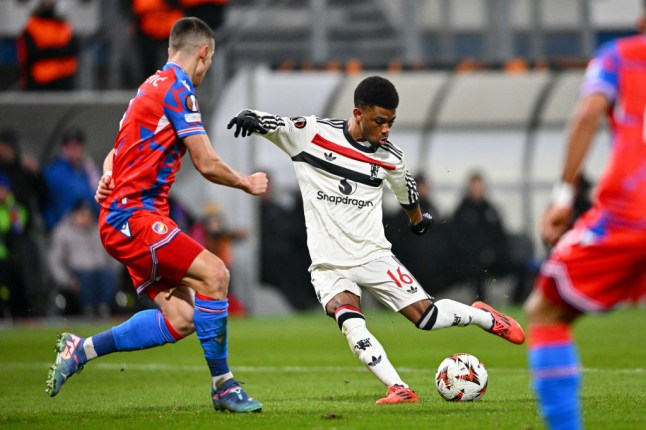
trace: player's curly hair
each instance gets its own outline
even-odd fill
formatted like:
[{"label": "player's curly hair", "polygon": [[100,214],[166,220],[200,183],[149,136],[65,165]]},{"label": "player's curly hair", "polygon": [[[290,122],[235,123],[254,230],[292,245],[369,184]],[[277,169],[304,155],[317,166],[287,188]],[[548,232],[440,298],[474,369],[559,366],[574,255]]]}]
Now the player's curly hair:
[{"label": "player's curly hair", "polygon": [[194,17],[185,17],[176,21],[171,30],[169,41],[170,48],[174,50],[180,50],[192,47],[193,46],[199,41],[214,40],[215,36],[213,31],[205,22],[198,18]]},{"label": "player's curly hair", "polygon": [[399,102],[399,97],[397,91],[392,83],[388,80],[379,76],[371,76],[361,81],[356,88],[354,94],[354,106],[359,108],[364,107],[376,106],[388,109],[396,109]]}]

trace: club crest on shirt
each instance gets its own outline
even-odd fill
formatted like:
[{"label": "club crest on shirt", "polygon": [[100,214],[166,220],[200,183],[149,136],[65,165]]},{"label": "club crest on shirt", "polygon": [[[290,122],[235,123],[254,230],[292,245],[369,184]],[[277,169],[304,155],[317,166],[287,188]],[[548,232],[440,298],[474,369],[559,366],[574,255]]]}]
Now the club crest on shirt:
[{"label": "club crest on shirt", "polygon": [[156,221],[152,226],[152,230],[157,233],[160,234],[164,234],[168,232],[168,227],[163,223],[159,221]]},{"label": "club crest on shirt", "polygon": [[370,179],[373,180],[377,179],[379,171],[379,166],[375,164],[370,164],[371,171],[370,174]]},{"label": "club crest on shirt", "polygon": [[295,128],[300,129],[305,127],[306,123],[306,119],[303,117],[291,117],[290,119],[293,123]]},{"label": "club crest on shirt", "polygon": [[199,110],[199,106],[196,98],[194,94],[191,94],[186,97],[185,102],[186,107],[189,111],[194,112],[198,112]]}]

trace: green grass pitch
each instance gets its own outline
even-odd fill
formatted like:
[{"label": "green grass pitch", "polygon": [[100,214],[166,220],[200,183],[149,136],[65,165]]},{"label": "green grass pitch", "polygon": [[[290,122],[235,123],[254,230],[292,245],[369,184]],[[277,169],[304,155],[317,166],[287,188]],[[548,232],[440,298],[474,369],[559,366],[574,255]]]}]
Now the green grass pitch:
[{"label": "green grass pitch", "polygon": [[[421,403],[390,406],[375,406],[373,402],[385,393],[385,388],[357,362],[334,322],[321,313],[303,314],[289,317],[239,318],[229,320],[230,363],[234,373],[251,395],[262,401],[264,406],[262,414],[215,413],[209,399],[210,377],[195,335],[176,344],[144,351],[115,354],[93,361],[79,374],[69,380],[57,397],[51,399],[45,392],[45,378],[54,355],[53,347],[57,332],[69,330],[87,337],[108,327],[89,325],[0,329],[0,429],[212,429],[452,429],[543,429],[529,385],[525,346],[512,345],[475,327],[455,328],[428,333],[419,331],[397,314],[376,310],[365,313],[369,327],[385,347],[391,360],[404,378],[420,396]],[[622,309],[608,315],[584,318],[575,326],[584,368],[584,388],[582,392],[586,429],[646,429],[646,312],[642,309]],[[469,352],[484,362],[489,372],[489,388],[482,401],[469,403],[449,403],[440,398],[434,387],[434,375],[437,366],[444,357],[457,352]],[[507,309],[523,324],[519,309]]]}]

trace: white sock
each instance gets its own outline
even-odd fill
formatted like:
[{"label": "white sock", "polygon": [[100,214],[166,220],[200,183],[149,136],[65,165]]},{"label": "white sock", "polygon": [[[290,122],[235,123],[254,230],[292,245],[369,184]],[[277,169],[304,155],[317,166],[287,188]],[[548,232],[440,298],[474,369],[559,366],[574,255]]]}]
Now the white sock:
[{"label": "white sock", "polygon": [[92,337],[88,337],[90,338],[86,338],[83,344],[83,348],[86,355],[87,360],[89,361],[95,358],[98,356],[95,350]]},{"label": "white sock", "polygon": [[232,372],[227,372],[227,373],[220,375],[214,376],[213,379],[213,385],[216,389],[220,386],[227,380],[233,378],[233,376]]},{"label": "white sock", "polygon": [[474,324],[486,330],[491,329],[493,322],[493,317],[489,312],[448,299],[443,299],[433,303],[437,309],[437,319],[432,329],[435,330],[455,326],[465,326]]},{"label": "white sock", "polygon": [[391,386],[397,384],[408,388],[408,385],[404,383],[388,359],[385,350],[379,342],[368,330],[364,319],[360,318],[349,318],[343,322],[342,331],[346,338],[351,349],[357,358],[383,383],[387,386]]}]

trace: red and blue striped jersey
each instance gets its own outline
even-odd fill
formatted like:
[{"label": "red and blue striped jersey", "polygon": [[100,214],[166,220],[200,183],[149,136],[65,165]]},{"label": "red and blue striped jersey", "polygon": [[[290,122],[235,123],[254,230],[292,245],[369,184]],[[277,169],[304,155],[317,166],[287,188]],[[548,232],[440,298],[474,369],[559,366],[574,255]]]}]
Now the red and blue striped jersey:
[{"label": "red and blue striped jersey", "polygon": [[594,93],[602,93],[613,104],[608,114],[613,135],[611,155],[597,189],[597,202],[610,218],[618,222],[636,223],[646,228],[646,131],[645,127],[646,91],[646,36],[638,35],[619,39],[604,44],[588,67],[582,89],[583,95]]},{"label": "red and blue striped jersey", "polygon": [[134,210],[150,210],[168,216],[169,212],[168,197],[169,191],[181,166],[181,159],[186,151],[181,139],[191,135],[206,133],[201,121],[201,115],[192,82],[184,70],[178,64],[168,63],[164,68],[148,78],[139,88],[136,95],[131,101],[121,121],[114,146],[113,173],[115,188],[103,204],[111,213],[107,221],[118,229]]}]

